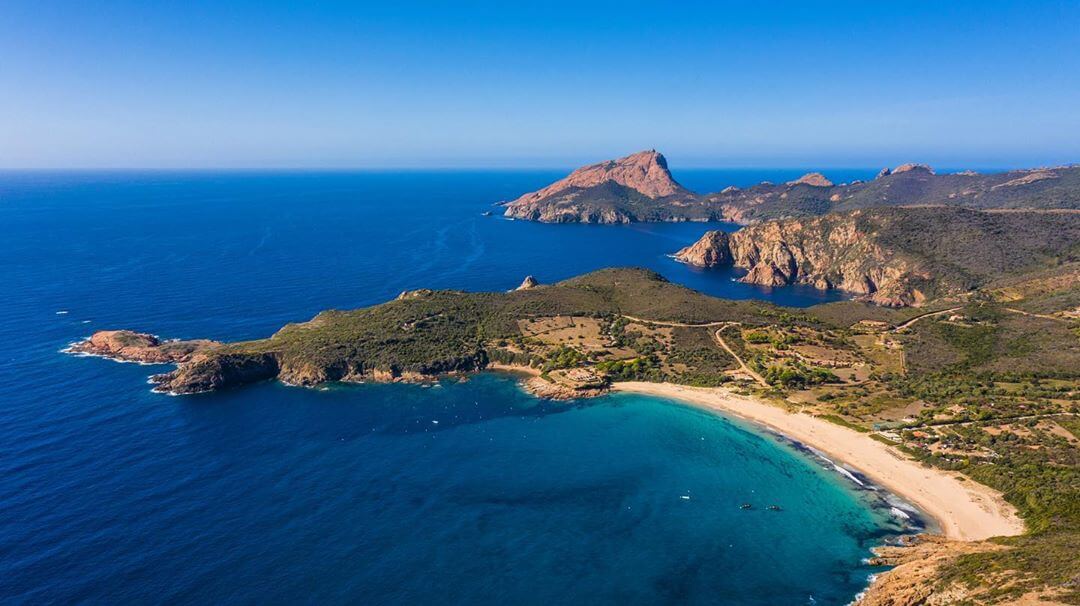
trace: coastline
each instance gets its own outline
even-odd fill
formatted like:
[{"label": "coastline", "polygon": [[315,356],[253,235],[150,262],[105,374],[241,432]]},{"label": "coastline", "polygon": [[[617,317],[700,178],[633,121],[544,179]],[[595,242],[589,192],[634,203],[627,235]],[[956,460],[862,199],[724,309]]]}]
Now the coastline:
[{"label": "coastline", "polygon": [[613,385],[611,390],[673,399],[714,412],[736,416],[767,427],[849,465],[876,483],[912,503],[934,520],[946,538],[961,541],[978,541],[997,536],[1015,536],[1025,532],[1024,522],[997,491],[954,473],[924,466],[865,434],[802,413],[791,413],[752,397],[738,395],[720,388],[697,388],[666,383],[620,382]]}]

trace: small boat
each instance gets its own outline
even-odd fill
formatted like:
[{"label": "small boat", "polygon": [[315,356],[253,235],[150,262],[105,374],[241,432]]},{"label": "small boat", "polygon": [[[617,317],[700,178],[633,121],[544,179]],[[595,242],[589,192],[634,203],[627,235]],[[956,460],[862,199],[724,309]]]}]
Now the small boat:
[{"label": "small boat", "polygon": [[752,504],[748,503],[743,503],[745,504],[740,505],[740,509],[744,510],[748,510],[753,508]]},{"label": "small boat", "polygon": [[770,511],[782,511],[781,507],[777,505],[770,505],[766,508]]},{"label": "small boat", "polygon": [[482,214],[482,216],[492,216],[493,213],[490,211],[484,211]]}]

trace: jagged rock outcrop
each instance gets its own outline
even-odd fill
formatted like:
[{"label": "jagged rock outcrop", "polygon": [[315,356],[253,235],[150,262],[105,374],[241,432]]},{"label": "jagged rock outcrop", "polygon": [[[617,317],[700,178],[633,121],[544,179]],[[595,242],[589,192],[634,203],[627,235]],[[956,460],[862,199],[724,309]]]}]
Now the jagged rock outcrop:
[{"label": "jagged rock outcrop", "polygon": [[822,174],[817,172],[812,172],[804,175],[798,179],[787,183],[787,185],[808,185],[816,187],[833,187],[835,184],[828,179]]},{"label": "jagged rock outcrop", "polygon": [[505,216],[547,222],[625,223],[653,220],[678,220],[678,214],[670,212],[669,205],[691,205],[697,203],[697,196],[684,188],[673,179],[663,155],[654,150],[647,150],[624,157],[579,168],[566,177],[539,190],[525,194],[505,205]]},{"label": "jagged rock outcrop", "polygon": [[672,195],[685,190],[673,180],[667,166],[666,159],[657,150],[646,150],[615,160],[611,160],[579,168],[566,177],[540,190],[522,196],[509,204],[529,203],[551,197],[571,188],[585,189],[611,181],[633,189],[653,199]]},{"label": "jagged rock outcrop", "polygon": [[727,236],[711,231],[694,244],[675,253],[678,260],[705,267],[731,265],[748,270],[742,282],[770,286],[802,284],[822,289],[841,289],[873,303],[886,306],[918,306],[932,298],[967,292],[1009,273],[1067,262],[1080,237],[1080,213],[1067,211],[993,213],[940,207],[865,209],[813,218],[772,221],[747,227]]},{"label": "jagged rock outcrop", "polygon": [[732,265],[733,261],[730,248],[729,235],[722,231],[709,231],[695,243],[678,251],[673,257],[677,260],[692,265],[702,267],[712,267]]},{"label": "jagged rock outcrop", "polygon": [[522,290],[527,290],[538,287],[539,283],[534,276],[528,274],[522,282],[515,290],[521,291]]},{"label": "jagged rock outcrop", "polygon": [[979,589],[957,584],[942,585],[939,581],[942,567],[952,563],[957,557],[967,554],[1003,549],[1003,547],[985,542],[969,542],[951,541],[936,535],[921,535],[904,539],[903,545],[877,547],[873,549],[875,556],[869,563],[878,566],[889,566],[894,568],[880,574],[870,586],[855,602],[856,606],[924,606],[963,603],[979,603]]},{"label": "jagged rock outcrop", "polygon": [[506,217],[547,222],[626,223],[652,221],[729,221],[745,225],[781,218],[811,217],[862,208],[940,205],[981,209],[1080,209],[1080,165],[989,174],[967,172],[937,175],[927,164],[909,163],[881,170],[876,179],[836,184],[821,173],[811,172],[791,182],[776,184],[766,181],[747,187],[728,186],[715,193],[698,195],[683,188],[671,176],[663,156],[651,149],[617,160],[587,166],[546,187],[503,204]]},{"label": "jagged rock outcrop", "polygon": [[235,353],[210,354],[204,353],[196,355],[187,361],[180,364],[176,370],[151,377],[151,382],[155,384],[154,391],[175,394],[191,394],[212,391],[271,379],[278,376],[280,369],[277,357],[269,353],[263,354]]},{"label": "jagged rock outcrop", "polygon": [[608,392],[610,385],[609,379],[591,369],[585,368],[572,368],[548,372],[546,377],[539,376],[533,377],[524,383],[525,389],[537,397],[554,400],[568,400],[595,397],[602,395]]},{"label": "jagged rock outcrop", "polygon": [[155,364],[164,364],[185,362],[196,353],[220,345],[220,343],[208,340],[169,340],[163,341],[154,335],[126,330],[105,330],[96,332],[88,339],[73,344],[67,349],[69,353],[100,356],[121,361]]},{"label": "jagged rock outcrop", "polygon": [[892,170],[892,174],[895,175],[913,171],[919,171],[928,173],[931,175],[935,174],[932,168],[926,164],[912,163],[905,163]]},{"label": "jagged rock outcrop", "polygon": [[740,280],[749,283],[770,286],[805,284],[821,289],[839,289],[859,295],[876,304],[890,306],[917,306],[926,300],[926,294],[917,286],[930,280],[929,272],[917,263],[894,250],[887,250],[857,224],[862,212],[856,211],[852,216],[839,219],[835,217],[769,222],[740,230],[730,238],[730,254],[735,265],[747,269],[749,273]]},{"label": "jagged rock outcrop", "polygon": [[915,285],[929,279],[929,275],[916,264],[882,248],[870,235],[859,230],[856,224],[857,216],[842,220],[831,216],[827,219],[774,221],[744,228],[730,235],[719,232],[709,232],[694,244],[679,251],[675,256],[680,261],[703,267],[734,266],[748,270],[741,282],[775,287],[796,284],[806,284],[821,289],[839,289],[854,293],[878,304],[892,306],[919,305],[927,298]]}]

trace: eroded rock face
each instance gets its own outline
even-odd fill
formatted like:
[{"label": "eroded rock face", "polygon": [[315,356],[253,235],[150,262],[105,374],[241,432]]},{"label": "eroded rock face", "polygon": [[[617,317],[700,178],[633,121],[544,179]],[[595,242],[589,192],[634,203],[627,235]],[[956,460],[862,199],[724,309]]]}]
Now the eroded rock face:
[{"label": "eroded rock face", "polygon": [[728,233],[720,231],[709,231],[703,237],[693,244],[678,251],[673,257],[677,260],[694,266],[705,267],[729,266],[733,264],[730,248]]},{"label": "eroded rock face", "polygon": [[673,179],[663,155],[652,149],[615,160],[606,161],[577,169],[568,176],[537,191],[525,194],[506,204],[504,214],[510,217],[553,223],[579,222],[613,224],[627,223],[643,220],[678,220],[679,216],[668,207],[661,216],[650,215],[651,206],[659,209],[661,200],[675,206],[696,202],[696,195],[682,187]]},{"label": "eroded rock face", "polygon": [[863,210],[843,215],[831,215],[817,218],[774,221],[746,227],[730,235],[711,231],[697,242],[675,254],[678,260],[702,267],[731,265],[748,270],[742,282],[774,287],[796,284],[808,285],[821,289],[839,289],[854,293],[871,302],[887,306],[919,306],[927,299],[919,285],[931,278],[929,273],[915,261],[878,243],[872,233],[859,229]]},{"label": "eroded rock face", "polygon": [[535,396],[540,398],[556,400],[569,400],[601,396],[607,392],[610,386],[609,380],[591,369],[585,368],[572,368],[567,369],[551,371],[546,378],[538,376],[531,378],[524,383],[525,389]]},{"label": "eroded rock face", "polygon": [[653,199],[672,195],[685,190],[672,178],[663,155],[654,150],[640,152],[615,160],[611,160],[579,168],[566,177],[540,190],[526,194],[513,201],[510,205],[526,204],[545,199],[571,188],[588,188],[611,181],[635,190]]},{"label": "eroded rock face", "polygon": [[181,363],[191,358],[196,353],[221,344],[209,340],[163,341],[154,335],[127,330],[105,330],[94,333],[89,339],[73,344],[68,351],[74,353],[101,356],[121,361],[155,364]]},{"label": "eroded rock face", "polygon": [[798,179],[787,183],[789,185],[800,185],[798,184],[808,185],[816,187],[832,187],[834,184],[822,174],[817,172],[812,172],[804,175]]},{"label": "eroded rock face", "polygon": [[912,163],[905,163],[892,170],[892,174],[900,174],[913,171],[920,171],[925,172],[931,175],[935,174],[932,168],[926,164]]},{"label": "eroded rock face", "polygon": [[528,290],[539,286],[539,282],[532,275],[528,275],[522,282],[515,290]]},{"label": "eroded rock face", "polygon": [[959,542],[932,535],[921,535],[915,538],[907,539],[903,545],[873,548],[875,555],[870,564],[895,567],[879,575],[871,585],[854,603],[858,606],[903,606],[940,605],[958,603],[979,603],[978,595],[970,588],[955,584],[942,587],[938,581],[941,568],[963,554],[1002,549],[1002,547],[984,542]]},{"label": "eroded rock face", "polygon": [[176,394],[191,394],[212,391],[274,378],[278,376],[280,369],[276,355],[270,354],[230,353],[201,353],[193,356],[173,371],[151,377],[151,382],[156,385],[154,391]]}]

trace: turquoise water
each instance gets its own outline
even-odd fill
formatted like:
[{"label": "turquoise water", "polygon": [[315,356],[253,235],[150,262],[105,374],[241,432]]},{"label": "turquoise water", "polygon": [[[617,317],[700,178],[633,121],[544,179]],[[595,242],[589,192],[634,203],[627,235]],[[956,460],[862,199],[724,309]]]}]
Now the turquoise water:
[{"label": "turquoise water", "polygon": [[[150,393],[144,379],[158,368],[61,355],[59,349],[98,328],[129,327],[172,337],[253,338],[267,335],[285,322],[306,319],[323,308],[368,305],[412,287],[510,288],[527,272],[552,281],[605,265],[645,265],[696,288],[720,294],[811,304],[821,293],[789,290],[765,291],[731,282],[729,274],[690,271],[664,256],[710,227],[699,225],[604,227],[534,225],[479,215],[490,203],[543,184],[551,173],[24,173],[0,175],[0,291],[6,306],[0,325],[0,597],[6,603],[79,602],[102,603],[618,603],[829,604],[847,602],[866,584],[868,547],[902,530],[877,491],[858,489],[829,466],[773,436],[681,405],[647,397],[619,395],[568,405],[534,400],[507,377],[488,375],[440,386],[354,386],[312,390],[265,384],[224,393],[175,398]],[[703,172],[680,178],[701,190],[760,174]]]}]

